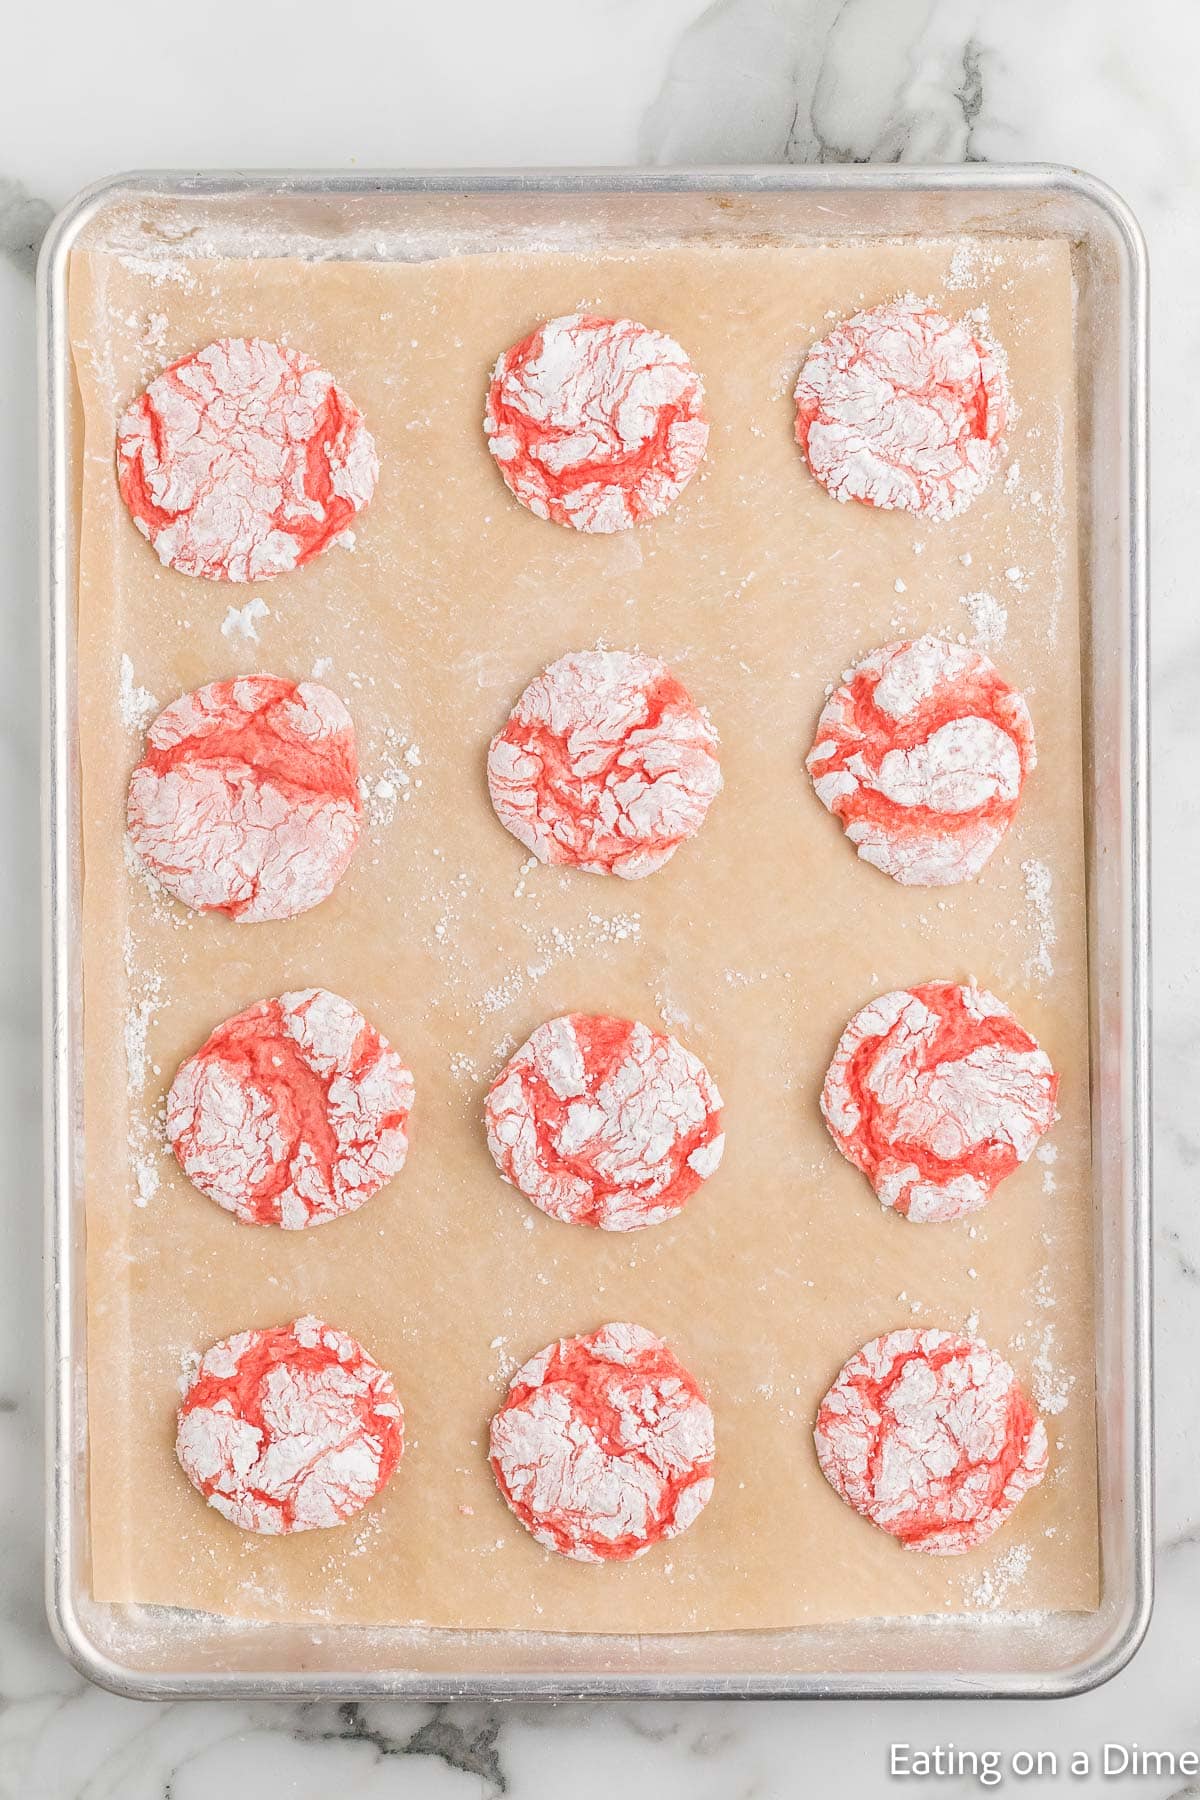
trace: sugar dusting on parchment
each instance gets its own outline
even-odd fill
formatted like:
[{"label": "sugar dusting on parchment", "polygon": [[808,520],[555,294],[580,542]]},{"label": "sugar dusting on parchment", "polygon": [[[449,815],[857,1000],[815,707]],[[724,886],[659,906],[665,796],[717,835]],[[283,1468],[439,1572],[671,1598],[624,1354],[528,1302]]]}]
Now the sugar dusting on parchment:
[{"label": "sugar dusting on parchment", "polygon": [[1034,945],[1026,964],[1026,975],[1033,982],[1047,982],[1054,974],[1054,965],[1051,953],[1058,939],[1052,900],[1053,882],[1051,871],[1042,860],[1030,857],[1021,863],[1025,892],[1031,916]]},{"label": "sugar dusting on parchment", "polygon": [[570,930],[555,926],[548,929],[528,928],[531,954],[524,964],[510,968],[482,995],[479,1006],[480,1021],[507,1008],[566,959],[573,958],[586,951],[604,951],[641,937],[641,915],[635,912],[619,911],[611,914],[589,911],[580,926]]},{"label": "sugar dusting on parchment", "polygon": [[1032,1364],[1032,1386],[1034,1402],[1041,1414],[1055,1416],[1064,1411],[1069,1402],[1075,1378],[1063,1370],[1056,1360],[1054,1323],[1047,1323],[1041,1330]]},{"label": "sugar dusting on parchment", "polygon": [[973,629],[972,646],[990,653],[1003,644],[1007,632],[1008,616],[1006,607],[988,592],[981,590],[961,596],[959,603],[969,614]]},{"label": "sugar dusting on parchment", "polygon": [[1003,1604],[1012,1589],[1023,1580],[1031,1561],[1031,1551],[1023,1544],[1014,1544],[1005,1548],[989,1568],[977,1574],[973,1573],[964,1579],[963,1594],[969,1606],[983,1610],[995,1610]]},{"label": "sugar dusting on parchment", "polygon": [[975,287],[1004,266],[1004,254],[981,239],[964,239],[955,244],[945,282],[946,289],[956,292]]},{"label": "sugar dusting on parchment", "polygon": [[[1017,618],[1020,602],[1013,597],[1018,591],[1016,583],[1006,578],[1005,559],[1000,558],[993,564],[981,557],[976,546],[976,561],[979,565],[971,579],[993,587],[994,594],[985,596],[997,609],[996,614],[983,607],[976,609],[967,603],[975,597],[966,595],[956,604],[957,585],[949,589],[947,595],[952,612],[962,608],[957,621],[974,633],[979,646],[993,651],[1003,644],[1009,608]],[[373,747],[365,744],[364,771],[371,784],[371,793],[367,798],[367,827],[390,822],[393,804],[398,815],[400,798],[412,799],[413,765],[403,761],[403,750],[409,746],[401,733],[400,758],[390,754],[377,763]],[[964,1596],[968,1605],[985,1611],[1004,1608],[1004,1596],[1024,1578],[1031,1554],[1023,1545],[1005,1551],[988,1575],[975,1575],[975,1591]],[[477,1034],[469,1028],[464,1035],[469,1047],[447,1053],[452,1075],[458,1082],[476,1087],[486,1079],[489,1071],[491,1046],[484,1041],[503,1024],[502,1012],[488,1009],[486,1025]],[[525,928],[530,936],[532,952],[526,962],[518,952],[511,969],[506,966],[497,984],[511,995],[519,989],[527,1000],[536,989],[539,976],[539,947],[531,941],[536,937],[545,938],[545,955],[556,958],[577,954],[563,942],[555,942],[543,925],[535,928],[534,921],[527,920]],[[603,942],[606,953],[623,954],[619,946],[638,945],[640,928],[633,915],[614,916],[606,921],[597,913],[574,921],[571,930],[580,949],[597,947],[590,940],[595,932],[597,943]],[[134,1056],[147,1083],[143,1104],[147,1111],[156,1098],[146,1050],[147,1032],[153,1030],[154,1011],[151,995],[144,988],[130,1008],[130,1016],[139,1015],[131,1035],[136,1045],[140,1040],[140,1056]],[[121,701],[123,721],[128,707],[130,728],[140,729],[157,710],[157,701],[134,682],[133,666],[130,662],[127,678],[123,667]],[[656,1005],[661,1009],[665,1023],[686,1028],[687,1018],[684,1003],[688,997],[672,990],[664,972],[654,991]],[[438,947],[442,952],[431,966],[431,979],[444,988],[462,985],[462,977],[456,966],[455,945],[451,942]],[[987,271],[964,249],[961,255],[956,254],[954,273],[961,277],[962,287],[987,277]],[[1028,506],[1036,498],[1023,491],[1018,467],[1004,483],[1004,493],[1016,504],[1019,499]],[[525,868],[516,879],[515,899],[524,897],[526,879],[531,893],[544,884],[544,872],[539,868],[536,874]],[[358,1556],[367,1548],[375,1528],[369,1519],[364,1523],[361,1539],[356,1531],[349,1555]],[[919,583],[909,576],[910,592],[905,603],[919,612],[927,596],[922,595]],[[1029,572],[1022,570],[1022,579],[1030,583],[1024,599],[1041,601],[1042,596]],[[323,679],[332,667],[331,659],[320,657],[313,669],[314,678]],[[726,982],[748,983],[753,977],[728,969],[725,973]],[[337,1582],[337,1557],[330,1556],[325,1572],[330,1582]],[[1048,1158],[1042,1157],[1043,1182],[1053,1184],[1054,1175]],[[381,1636],[381,1641],[393,1647],[399,1634],[389,1627]],[[1013,1604],[1020,1605],[1019,1592],[1009,1596],[1005,1612],[1010,1617]],[[176,916],[171,922],[188,929],[194,921]],[[640,546],[630,537],[625,547],[641,556]],[[246,644],[257,641],[257,634],[252,630],[244,635]],[[394,778],[397,773],[409,775],[409,787]],[[178,909],[163,896],[162,904],[178,916]],[[369,855],[369,838],[360,848],[360,857]],[[209,624],[221,628],[219,609]],[[1009,607],[995,600],[994,593],[1003,594]],[[494,1052],[500,1061],[508,1053],[504,1047]],[[238,638],[244,634],[239,631],[224,633],[227,638]],[[152,1128],[146,1134],[152,1147],[156,1140]],[[157,1176],[150,1158],[151,1178],[157,1186]],[[995,1623],[998,1611],[992,1611],[992,1618],[980,1623]],[[172,286],[176,277],[165,276],[165,283]],[[754,971],[753,980],[766,979]],[[950,287],[961,285],[959,281],[951,280]],[[1053,943],[1053,917],[1049,944]],[[402,830],[405,822],[398,819],[398,828]],[[997,612],[1002,621],[997,632]],[[314,645],[312,653],[325,645]],[[480,1015],[484,1011],[481,996]],[[914,545],[915,555],[921,551]]]},{"label": "sugar dusting on parchment", "polygon": [[360,776],[359,787],[369,827],[388,827],[393,821],[399,806],[410,801],[424,784],[420,772],[423,765],[421,747],[399,728],[388,723],[372,738],[367,746],[370,772]]},{"label": "sugar dusting on parchment", "polygon": [[[1040,1321],[1032,1318],[1026,1322],[1026,1329],[1014,1337],[1013,1348],[1030,1355],[1031,1389],[1034,1404],[1042,1416],[1055,1417],[1067,1409],[1076,1378],[1059,1361],[1056,1327],[1053,1318],[1043,1317]],[[1047,1262],[1040,1268],[1033,1294],[1033,1302],[1044,1315],[1053,1312],[1057,1305],[1052,1262]],[[1052,1163],[1056,1156],[1053,1145],[1045,1145],[1037,1152],[1044,1164]]]},{"label": "sugar dusting on parchment", "polygon": [[[130,994],[124,1029],[126,1068],[131,1101],[140,1101],[145,1092],[150,1075],[161,1073],[149,1062],[148,1035],[153,1016],[166,1004],[162,975],[140,966],[132,930],[126,930],[123,953]],[[143,1107],[131,1103],[127,1133],[134,1204],[145,1207],[161,1187],[158,1162],[163,1147]]]},{"label": "sugar dusting on parchment", "polygon": [[122,654],[120,661],[120,671],[118,695],[118,709],[121,722],[128,730],[143,731],[159,710],[159,702],[147,689],[136,684],[132,660],[128,654]]}]

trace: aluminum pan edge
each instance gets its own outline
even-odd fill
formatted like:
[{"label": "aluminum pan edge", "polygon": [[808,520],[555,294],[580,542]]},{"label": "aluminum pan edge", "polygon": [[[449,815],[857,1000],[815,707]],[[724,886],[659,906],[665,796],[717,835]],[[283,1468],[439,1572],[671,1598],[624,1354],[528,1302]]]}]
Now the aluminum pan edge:
[{"label": "aluminum pan edge", "polygon": [[[1125,1667],[1146,1634],[1153,1602],[1152,1343],[1150,1069],[1147,429],[1148,270],[1144,237],[1130,208],[1109,186],[1082,171],[1058,165],[745,165],[679,169],[552,169],[388,171],[134,171],[85,188],[57,217],[44,241],[38,271],[43,652],[43,945],[47,1474],[47,1613],[62,1653],[89,1679],[121,1695],[140,1698],[393,1696],[431,1699],[715,1698],[1064,1697],[1095,1688]],[[1084,1660],[1048,1674],[1008,1670],[949,1678],[918,1670],[797,1675],[639,1672],[438,1674],[297,1669],[177,1673],[139,1669],[111,1657],[82,1615],[73,1586],[78,1551],[71,1491],[73,1448],[86,1405],[71,1343],[80,1270],[71,1209],[76,1148],[71,1089],[74,992],[69,908],[73,870],[70,614],[74,594],[67,447],[69,365],[66,306],[68,257],[86,226],[111,202],[140,194],[191,197],[447,192],[601,195],[609,193],[950,192],[976,189],[1071,197],[1099,214],[1119,240],[1128,294],[1127,385],[1129,668],[1128,926],[1130,982],[1126,1059],[1131,1194],[1129,1369],[1132,1580],[1127,1604],[1104,1642]]]}]

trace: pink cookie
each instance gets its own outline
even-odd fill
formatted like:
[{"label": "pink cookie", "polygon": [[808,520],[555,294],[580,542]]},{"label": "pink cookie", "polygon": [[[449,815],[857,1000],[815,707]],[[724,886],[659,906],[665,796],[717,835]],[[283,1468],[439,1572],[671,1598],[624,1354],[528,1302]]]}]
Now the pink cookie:
[{"label": "pink cookie", "polygon": [[551,1344],[517,1371],[490,1429],[490,1461],[502,1494],[513,1512],[538,1542],[572,1559],[592,1563],[630,1560],[689,1528],[712,1496],[715,1446],[713,1415],[697,1383],[663,1342],[639,1326],[617,1322],[585,1336]]},{"label": "pink cookie", "polygon": [[489,1146],[501,1174],[546,1214],[561,1221],[621,1232],[655,1224],[674,1216],[722,1160],[721,1096],[705,1065],[674,1038],[629,1020],[574,1014],[541,1024],[499,1075],[486,1098],[485,1117]]},{"label": "pink cookie", "polygon": [[244,1223],[300,1229],[355,1211],[403,1168],[408,1146],[407,1128],[414,1097],[413,1076],[390,1045],[348,1000],[322,989],[307,989],[261,1002],[226,1020],[178,1070],[167,1098],[166,1131],[182,1169],[197,1188]]},{"label": "pink cookie", "polygon": [[339,538],[372,496],[379,472],[375,446],[356,406],[314,360],[294,349],[264,339],[223,339],[181,359],[159,375],[123,415],[117,432],[118,487],[134,521],[164,564],[182,573],[212,580],[252,582],[300,567]]},{"label": "pink cookie", "polygon": [[489,389],[484,423],[490,449],[512,494],[537,516],[587,532],[612,533],[663,514],[691,479],[703,459],[708,438],[701,380],[680,346],[668,336],[631,320],[574,315],[552,319],[500,356]]},{"label": "pink cookie", "polygon": [[1005,835],[1016,815],[1025,781],[1037,762],[1032,726],[1024,697],[1009,686],[983,653],[935,636],[884,645],[847,674],[823,707],[807,764],[818,798],[841,822],[861,858],[903,884],[928,887],[953,885],[978,875]]},{"label": "pink cookie", "polygon": [[491,744],[487,768],[490,797],[500,822],[542,862],[635,879],[659,870],[701,826],[721,784],[717,737],[709,719],[677,678],[655,659],[628,651],[586,651],[559,658],[526,688],[507,723]]},{"label": "pink cookie", "polygon": [[1059,1079],[1045,1053],[994,995],[973,986],[935,982],[881,996],[856,1014],[844,1031],[827,1074],[821,1098],[822,1113],[837,1146],[870,1180],[882,1204],[914,1221],[933,1222],[956,1219],[985,1207],[1000,1182],[1026,1161],[1055,1120]]},{"label": "pink cookie", "polygon": [[196,912],[220,911],[241,922],[289,919],[327,899],[347,867],[359,836],[362,806],[357,783],[357,751],[352,721],[341,701],[329,689],[312,682],[294,683],[263,674],[210,684],[176,700],[157,717],[147,735],[145,756],[130,778],[127,812],[130,841],[143,862],[165,889]]},{"label": "pink cookie", "polygon": [[854,499],[883,509],[901,509],[931,521],[947,519],[960,512],[985,490],[997,466],[1010,407],[1003,355],[963,324],[911,299],[879,305],[842,322],[809,349],[796,388],[796,438],[816,479],[839,501]]},{"label": "pink cookie", "polygon": [[943,1555],[969,1551],[989,1539],[1047,1471],[1047,1434],[1009,1364],[982,1342],[936,1330],[903,1329],[875,1338],[849,1359],[821,1403],[815,1429],[816,1452],[826,1479],[843,1500],[908,1548]]},{"label": "pink cookie", "polygon": [[272,1536],[335,1526],[361,1511],[388,1483],[403,1453],[403,1413],[390,1376],[348,1335],[310,1316],[288,1325],[242,1332],[213,1346],[204,1354],[178,1411],[177,1456],[188,1479],[218,1512],[244,1530]]}]

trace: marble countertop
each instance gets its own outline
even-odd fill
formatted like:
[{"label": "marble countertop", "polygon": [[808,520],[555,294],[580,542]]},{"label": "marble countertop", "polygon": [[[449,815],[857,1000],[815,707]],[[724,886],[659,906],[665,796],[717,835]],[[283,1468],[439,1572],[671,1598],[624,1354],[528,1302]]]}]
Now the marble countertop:
[{"label": "marble countertop", "polygon": [[[0,666],[0,1164],[0,1514],[0,1800],[200,1800],[206,1796],[482,1796],[734,1800],[836,1790],[854,1800],[904,1787],[887,1778],[888,1743],[1089,1751],[1105,1741],[1200,1750],[1200,1497],[1193,1425],[1195,1320],[1200,1301],[1200,1218],[1193,1189],[1200,1156],[1200,960],[1194,895],[1200,871],[1200,813],[1191,790],[1200,664],[1200,625],[1193,601],[1200,433],[1191,382],[1199,383],[1200,119],[1188,75],[1200,59],[1200,11],[1169,5],[1130,10],[1116,0],[600,0],[516,0],[508,8],[471,0],[420,14],[382,0],[276,6],[261,0],[209,0],[195,9],[128,0],[120,9],[65,2],[8,10],[0,41],[0,589],[5,651]],[[1155,285],[1154,811],[1156,816],[1157,1302],[1159,1397],[1158,1604],[1148,1640],[1130,1668],[1099,1693],[1064,1703],[639,1705],[509,1709],[132,1703],[87,1686],[58,1656],[43,1620],[42,1595],[40,1228],[38,1104],[38,637],[36,591],[34,256],[49,218],[80,186],[120,168],[156,166],[371,166],[965,160],[1074,162],[1112,182],[1138,212],[1150,242]],[[1115,1784],[1143,1800],[1200,1793],[1184,1776],[1144,1776]],[[976,1789],[970,1777],[909,1784],[960,1796]],[[1096,1775],[1068,1783],[1077,1792],[1109,1785]]]}]

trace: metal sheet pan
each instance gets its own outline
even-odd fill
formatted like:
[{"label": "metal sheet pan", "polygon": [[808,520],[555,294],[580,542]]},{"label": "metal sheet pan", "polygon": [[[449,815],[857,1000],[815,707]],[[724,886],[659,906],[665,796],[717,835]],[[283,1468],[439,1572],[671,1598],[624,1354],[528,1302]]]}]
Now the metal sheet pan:
[{"label": "metal sheet pan", "polygon": [[[1098,1685],[1130,1659],[1148,1625],[1152,1586],[1146,464],[1147,271],[1143,238],[1124,204],[1099,182],[1067,168],[952,166],[387,174],[157,173],[123,176],[82,193],[60,216],[44,247],[40,273],[45,711],[44,744],[48,1612],[63,1650],[88,1677],[126,1695],[467,1698],[1065,1695]],[[73,246],[117,241],[132,228],[193,222],[228,253],[337,257],[421,256],[635,234],[648,242],[745,236],[795,242],[957,234],[1062,237],[1072,244],[1077,300],[1090,990],[1097,1285],[1096,1329],[1102,1596],[1095,1614],[885,1619],[791,1631],[639,1638],[251,1625],[199,1614],[96,1604],[89,1593],[81,1077],[84,1052],[79,943],[80,864],[74,646],[79,423],[67,342],[67,272]]]}]

